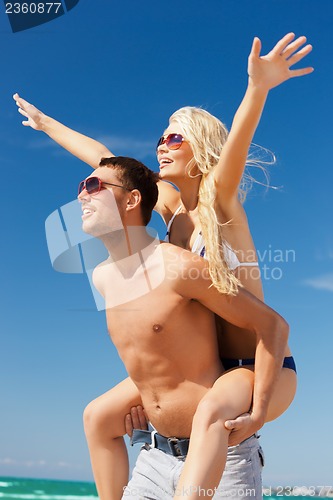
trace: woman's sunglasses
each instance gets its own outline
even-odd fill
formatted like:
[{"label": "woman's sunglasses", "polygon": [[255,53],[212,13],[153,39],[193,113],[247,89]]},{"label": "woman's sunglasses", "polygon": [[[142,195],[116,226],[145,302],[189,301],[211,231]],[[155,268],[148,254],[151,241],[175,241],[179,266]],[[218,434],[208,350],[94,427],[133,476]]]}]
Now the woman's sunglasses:
[{"label": "woman's sunglasses", "polygon": [[176,150],[180,148],[182,144],[185,140],[183,136],[180,134],[170,133],[172,134],[164,135],[166,136],[161,136],[157,144],[156,148],[157,150],[160,145],[164,144],[171,150]]},{"label": "woman's sunglasses", "polygon": [[89,177],[79,183],[78,192],[78,196],[85,188],[89,195],[98,194],[103,186],[104,185],[108,185],[121,188],[128,191],[132,191],[131,190],[121,185],[105,182],[100,179],[101,178],[95,177]]}]

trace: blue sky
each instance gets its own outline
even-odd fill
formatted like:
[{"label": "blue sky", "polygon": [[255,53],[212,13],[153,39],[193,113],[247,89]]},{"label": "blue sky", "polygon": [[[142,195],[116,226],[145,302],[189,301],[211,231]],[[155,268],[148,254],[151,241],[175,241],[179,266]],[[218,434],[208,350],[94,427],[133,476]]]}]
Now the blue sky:
[{"label": "blue sky", "polygon": [[[55,145],[44,135],[23,127],[11,95],[17,92],[44,111],[70,126],[103,141],[117,154],[134,156],[156,169],[154,146],[172,112],[183,105],[202,105],[229,125],[246,88],[247,57],[254,36],[260,36],[265,53],[288,31],[307,36],[314,49],[307,62],[316,68],[312,75],[290,81],[271,92],[254,141],[276,153],[277,164],[270,168],[271,183],[281,189],[272,190],[256,187],[248,198],[246,208],[256,244],[262,258],[261,265],[269,268],[264,282],[266,301],[286,317],[291,326],[291,345],[298,364],[299,387],[296,399],[286,414],[262,430],[262,440],[266,455],[265,484],[330,485],[333,442],[331,380],[333,265],[331,134],[333,68],[331,63],[333,7],[331,0],[244,0],[240,2],[216,0],[185,0],[175,3],[152,0],[95,1],[81,0],[75,8],[62,17],[39,27],[13,34],[1,3],[0,18],[1,64],[0,117],[0,158],[3,178],[1,240],[2,282],[1,293],[2,343],[0,371],[1,380],[0,475],[78,479],[90,480],[92,476],[81,421],[81,414],[86,404],[125,377],[125,371],[107,334],[104,312],[97,312],[86,275],[56,273],[51,267],[46,244],[44,223],[50,213],[74,199],[78,182],[90,173],[90,169]],[[283,256],[284,262],[277,262],[277,255]]]}]

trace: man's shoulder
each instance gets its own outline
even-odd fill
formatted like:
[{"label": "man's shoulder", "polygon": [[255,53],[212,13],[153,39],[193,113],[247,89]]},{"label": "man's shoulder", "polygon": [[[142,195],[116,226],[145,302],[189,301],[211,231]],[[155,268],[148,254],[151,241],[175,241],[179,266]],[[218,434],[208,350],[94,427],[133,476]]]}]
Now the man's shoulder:
[{"label": "man's shoulder", "polygon": [[104,267],[110,263],[110,257],[109,257],[103,261],[96,266],[93,271],[92,276],[92,280],[94,285],[101,295],[104,296],[104,290],[105,272],[101,272]]},{"label": "man's shoulder", "polygon": [[93,273],[94,275],[97,271],[97,274],[99,270],[112,262],[111,257],[110,259],[110,255],[108,258],[101,262],[94,268]]}]

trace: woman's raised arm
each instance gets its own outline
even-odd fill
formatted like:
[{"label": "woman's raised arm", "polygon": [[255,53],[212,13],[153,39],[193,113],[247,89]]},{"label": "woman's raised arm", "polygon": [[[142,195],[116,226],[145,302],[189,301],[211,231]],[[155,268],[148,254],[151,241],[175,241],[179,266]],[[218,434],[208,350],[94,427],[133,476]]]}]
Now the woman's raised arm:
[{"label": "woman's raised arm", "polygon": [[[115,156],[104,145],[97,141],[71,129],[52,118],[46,115],[34,106],[15,93],[13,97],[17,105],[19,113],[28,119],[21,122],[25,126],[29,126],[35,130],[40,130],[46,133],[52,139],[65,149],[93,168],[98,168],[101,158]],[[158,181],[159,193],[159,197],[155,209],[164,219],[167,224],[174,212],[178,207],[180,203],[180,199],[179,192],[170,184],[166,182]]]},{"label": "woman's raised arm", "polygon": [[88,164],[93,168],[97,168],[102,157],[109,157],[114,156],[108,149],[108,148],[99,142],[69,128],[61,123],[46,115],[34,106],[22,98],[16,93],[13,97],[18,107],[19,113],[28,119],[21,123],[25,126],[29,126],[34,129],[43,131],[52,139],[65,149],[84,162]]},{"label": "woman's raised arm", "polygon": [[295,64],[304,58],[312,49],[311,45],[302,46],[306,43],[306,37],[302,36],[296,39],[294,33],[289,33],[281,39],[267,55],[260,57],[261,43],[258,37],[254,39],[251,51],[248,60],[248,86],[244,97],[235,115],[228,138],[223,148],[219,162],[214,172],[217,191],[217,199],[222,208],[229,202],[234,200],[238,193],[238,188],[243,174],[250,145],[261,116],[269,90],[279,85],[290,78],[306,75],[312,72],[313,68],[309,67],[295,70],[289,69]]}]

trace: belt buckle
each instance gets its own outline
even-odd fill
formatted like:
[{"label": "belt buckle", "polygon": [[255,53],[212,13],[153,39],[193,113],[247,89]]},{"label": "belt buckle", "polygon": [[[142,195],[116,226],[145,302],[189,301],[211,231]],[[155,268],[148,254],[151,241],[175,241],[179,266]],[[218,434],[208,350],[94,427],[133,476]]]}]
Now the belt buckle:
[{"label": "belt buckle", "polygon": [[154,429],[153,429],[150,434],[151,436],[151,442],[150,446],[151,448],[155,448],[156,447],[156,443],[155,436],[157,433],[158,432]]},{"label": "belt buckle", "polygon": [[169,447],[170,450],[173,455],[177,457],[178,456],[182,456],[182,452],[178,444],[179,443],[179,439],[175,437],[171,437],[167,439],[167,440]]}]

